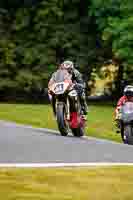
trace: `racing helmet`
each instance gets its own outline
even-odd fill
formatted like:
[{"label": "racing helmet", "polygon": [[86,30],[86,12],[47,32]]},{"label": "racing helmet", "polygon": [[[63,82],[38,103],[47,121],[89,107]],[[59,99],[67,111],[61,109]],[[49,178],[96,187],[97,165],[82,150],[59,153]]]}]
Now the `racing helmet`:
[{"label": "racing helmet", "polygon": [[124,89],[124,95],[128,97],[133,97],[133,86],[131,85],[127,85]]},{"label": "racing helmet", "polygon": [[68,71],[69,72],[71,72],[73,70],[74,66],[73,62],[68,60],[66,61],[64,61],[61,65],[61,69],[64,69]]}]

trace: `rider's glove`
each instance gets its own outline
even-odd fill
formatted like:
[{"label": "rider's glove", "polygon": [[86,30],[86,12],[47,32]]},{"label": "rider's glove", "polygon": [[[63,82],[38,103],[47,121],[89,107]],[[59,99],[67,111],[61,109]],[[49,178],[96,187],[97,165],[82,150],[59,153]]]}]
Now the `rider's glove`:
[{"label": "rider's glove", "polygon": [[81,92],[82,94],[83,89],[83,85],[81,84],[76,83],[74,86],[75,90],[76,90],[80,93]]}]

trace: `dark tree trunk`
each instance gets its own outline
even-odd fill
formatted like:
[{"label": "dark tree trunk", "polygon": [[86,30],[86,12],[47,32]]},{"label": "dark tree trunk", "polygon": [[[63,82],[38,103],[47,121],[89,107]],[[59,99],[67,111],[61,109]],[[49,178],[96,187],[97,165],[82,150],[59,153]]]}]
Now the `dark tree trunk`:
[{"label": "dark tree trunk", "polygon": [[115,89],[116,87],[115,92],[115,97],[116,99],[120,98],[123,94],[123,89],[125,85],[125,83],[123,79],[123,75],[124,67],[122,63],[120,61],[118,65],[119,66],[118,71],[117,77],[115,83]]}]

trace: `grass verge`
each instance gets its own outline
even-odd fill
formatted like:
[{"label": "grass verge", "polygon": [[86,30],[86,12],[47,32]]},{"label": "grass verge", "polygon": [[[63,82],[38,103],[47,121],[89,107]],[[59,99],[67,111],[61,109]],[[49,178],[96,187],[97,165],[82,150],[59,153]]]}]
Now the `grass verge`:
[{"label": "grass verge", "polygon": [[[56,122],[53,116],[52,110],[50,105],[44,105],[32,104],[34,105],[28,104],[7,104],[1,103],[0,106],[0,119],[12,121],[19,123],[31,125],[35,127],[43,127],[53,129],[58,129],[57,126]],[[86,129],[86,135],[95,137],[99,138],[103,138],[113,140],[121,143],[121,139],[120,135],[115,134],[115,132],[113,124],[113,117],[114,107],[110,105],[90,105],[89,108],[89,112],[87,118],[88,119]]]},{"label": "grass verge", "polygon": [[29,200],[27,199],[38,200],[86,200],[90,199],[99,200],[132,200],[133,196],[133,176],[130,174],[133,174],[133,167],[128,167],[122,166],[124,167],[93,168],[85,169],[87,168],[59,169],[47,169],[23,168],[0,168],[0,192],[2,200],[17,200],[15,199],[24,200]]}]

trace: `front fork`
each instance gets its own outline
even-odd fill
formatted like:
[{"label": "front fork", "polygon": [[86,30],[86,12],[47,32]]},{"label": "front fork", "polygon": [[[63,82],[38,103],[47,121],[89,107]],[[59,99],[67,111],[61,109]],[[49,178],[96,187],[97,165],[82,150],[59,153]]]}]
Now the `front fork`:
[{"label": "front fork", "polygon": [[68,98],[67,96],[66,105],[66,118],[69,122],[70,118],[70,103]]},{"label": "front fork", "polygon": [[68,120],[69,122],[70,118],[70,103],[68,98],[67,97],[66,103],[62,102],[57,99],[55,101],[55,105],[53,105],[53,109],[56,116],[56,112],[58,104],[64,104],[65,106],[65,112],[66,120]]},{"label": "front fork", "polygon": [[70,119],[70,100],[68,96],[65,103],[64,102],[60,102],[57,98],[55,101],[55,110],[54,108],[55,112],[53,113],[56,113],[58,103],[59,105],[60,103],[65,105],[65,112],[66,120],[69,121]]},{"label": "front fork", "polygon": [[69,122],[71,116],[71,112],[77,112],[78,108],[77,102],[78,102],[76,97],[72,97],[74,98],[72,99],[69,97],[67,97],[66,104],[65,103],[66,107],[66,118]]}]

